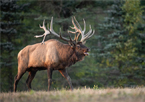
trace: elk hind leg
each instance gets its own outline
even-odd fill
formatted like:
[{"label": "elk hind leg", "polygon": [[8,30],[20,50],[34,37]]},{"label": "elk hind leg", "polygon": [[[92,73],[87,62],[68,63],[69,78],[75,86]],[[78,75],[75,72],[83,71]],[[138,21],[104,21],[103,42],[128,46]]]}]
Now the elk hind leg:
[{"label": "elk hind leg", "polygon": [[64,70],[59,70],[59,71],[62,75],[67,81],[69,84],[71,90],[73,90],[73,85],[72,87],[71,79],[68,74],[66,70],[67,69],[62,69]]},{"label": "elk hind leg", "polygon": [[17,85],[19,81],[25,72],[17,72],[19,73],[15,76],[14,83],[14,91],[15,93],[17,89]]},{"label": "elk hind leg", "polygon": [[29,71],[29,73],[28,77],[26,81],[27,86],[29,91],[31,90],[31,83],[36,74],[37,71]]}]

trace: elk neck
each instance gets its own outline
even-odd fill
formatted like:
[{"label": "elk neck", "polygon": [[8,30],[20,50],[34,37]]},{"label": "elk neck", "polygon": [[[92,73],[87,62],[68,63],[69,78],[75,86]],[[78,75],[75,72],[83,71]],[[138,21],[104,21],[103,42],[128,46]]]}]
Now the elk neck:
[{"label": "elk neck", "polygon": [[76,62],[80,61],[79,55],[78,57],[77,54],[75,50],[76,49],[71,48],[71,46],[67,44],[64,44],[60,46],[59,49],[59,55],[61,59],[61,61],[64,65],[68,66],[72,66],[71,65],[76,63]]}]

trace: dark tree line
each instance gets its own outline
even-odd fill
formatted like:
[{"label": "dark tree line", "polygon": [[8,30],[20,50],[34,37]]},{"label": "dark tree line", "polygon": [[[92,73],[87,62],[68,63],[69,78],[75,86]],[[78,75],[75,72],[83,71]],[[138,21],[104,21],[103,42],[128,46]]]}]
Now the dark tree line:
[{"label": "dark tree line", "polygon": [[[17,55],[19,51],[27,45],[37,43],[42,41],[42,38],[34,38],[35,35],[39,35],[44,33],[44,31],[38,27],[40,23],[42,26],[43,19],[46,19],[46,22],[50,24],[50,20],[53,15],[54,19],[54,30],[58,32],[60,27],[62,28],[63,36],[67,36],[67,31],[72,24],[71,17],[75,16],[81,25],[83,26],[83,17],[87,24],[86,33],[89,29],[89,23],[92,27],[96,31],[93,37],[87,41],[86,45],[91,49],[90,56],[87,56],[84,61],[76,64],[69,68],[68,69],[69,74],[72,79],[73,86],[78,87],[85,87],[83,86],[92,87],[123,87],[138,86],[145,85],[145,47],[144,49],[145,41],[145,22],[144,9],[143,7],[145,4],[144,0],[104,0],[93,0],[89,1],[83,0],[79,1],[73,0],[68,1],[64,0],[57,1],[53,0],[32,0],[28,1],[20,0],[0,0],[1,11],[0,22],[1,27],[0,29],[1,33],[0,46],[1,44],[0,65],[0,91],[12,91],[14,78],[17,72]],[[38,74],[32,83],[35,90],[47,90],[47,73],[42,71]],[[53,75],[54,81],[53,79],[52,86],[54,88],[60,88],[68,86],[67,82],[66,82],[60,74],[56,71]],[[18,86],[18,90],[26,90],[25,80],[28,77],[24,75],[20,82]],[[56,39],[54,36],[47,36],[46,40],[53,38]]]},{"label": "dark tree line", "polygon": [[1,43],[0,41],[1,49],[1,64],[0,62],[1,70],[1,87],[2,89],[11,91],[13,90],[13,86],[14,72],[13,66],[17,63],[15,59],[14,61],[14,57],[18,55],[15,53],[19,51],[16,51],[19,49],[18,40],[19,39],[21,35],[20,32],[21,32],[20,28],[23,23],[20,22],[23,20],[23,16],[20,15],[21,12],[26,10],[26,8],[29,4],[18,5],[16,0],[3,0],[0,2],[1,10],[1,18],[0,16],[1,22],[0,21],[1,29],[0,28],[1,35]]}]

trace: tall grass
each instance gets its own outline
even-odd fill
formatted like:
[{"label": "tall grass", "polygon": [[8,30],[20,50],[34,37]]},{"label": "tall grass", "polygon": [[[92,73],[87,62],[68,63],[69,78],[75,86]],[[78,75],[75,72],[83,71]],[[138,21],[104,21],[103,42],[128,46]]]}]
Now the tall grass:
[{"label": "tall grass", "polygon": [[51,92],[43,91],[38,91],[22,92],[12,93],[14,92],[4,93],[0,93],[0,102],[145,102],[145,87],[141,88],[115,88],[97,89],[92,89],[88,88],[80,89],[74,89],[73,91],[65,90],[66,89],[55,91],[49,91]]}]

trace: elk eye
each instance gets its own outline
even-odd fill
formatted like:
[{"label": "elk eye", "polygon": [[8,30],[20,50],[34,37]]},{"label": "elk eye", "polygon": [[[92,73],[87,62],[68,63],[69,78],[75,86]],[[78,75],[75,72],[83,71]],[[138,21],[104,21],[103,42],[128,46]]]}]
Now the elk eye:
[{"label": "elk eye", "polygon": [[76,46],[80,48],[80,45],[78,45]]}]

